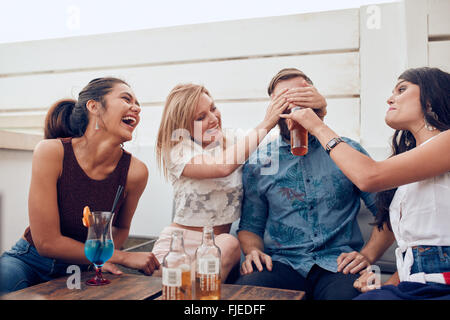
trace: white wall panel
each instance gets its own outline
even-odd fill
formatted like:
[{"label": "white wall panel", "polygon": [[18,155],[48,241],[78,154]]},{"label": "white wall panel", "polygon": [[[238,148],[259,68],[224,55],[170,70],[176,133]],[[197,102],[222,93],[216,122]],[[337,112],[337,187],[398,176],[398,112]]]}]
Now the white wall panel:
[{"label": "white wall panel", "polygon": [[[264,118],[269,101],[258,102],[225,102],[217,104],[222,116],[222,125],[224,129],[234,130],[238,130],[243,133],[257,126]],[[327,99],[328,106],[327,109],[328,113],[324,121],[340,134],[359,141],[360,114],[359,109],[359,98],[345,98],[341,99]],[[142,110],[141,115],[141,121],[136,131],[136,137],[137,145],[155,145],[163,109],[162,105],[153,107],[147,107]]]},{"label": "white wall panel", "polygon": [[40,112],[16,112],[0,113],[0,129],[14,129],[18,128],[43,127],[45,119],[46,111]]},{"label": "white wall panel", "polygon": [[359,42],[359,32],[358,27],[359,9],[344,10],[277,17],[263,18],[192,25],[80,37],[8,44],[0,44],[0,75],[20,73],[59,71],[64,70],[114,68],[118,66],[127,66],[170,63],[183,61],[221,59],[232,57],[262,56],[291,53],[351,49],[357,49]]},{"label": "white wall panel", "polygon": [[450,11],[450,0],[428,0],[428,31],[430,37],[435,37],[450,36],[450,21],[449,17]]},{"label": "white wall panel", "polygon": [[385,124],[384,119],[387,108],[387,101],[396,83],[397,77],[407,68],[407,46],[405,34],[405,22],[400,19],[404,9],[402,3],[391,3],[379,7],[380,27],[366,23],[374,15],[368,11],[368,7],[361,7],[361,46],[360,50],[361,90],[361,118],[360,135],[361,143],[366,149],[377,150],[378,155],[388,154],[390,148],[389,144],[393,131]]},{"label": "white wall panel", "polygon": [[[328,98],[328,114],[325,121],[338,133],[358,141],[364,136],[370,150],[383,147],[384,143],[379,132],[371,131],[374,114],[379,115],[378,98],[385,92],[375,76],[370,89],[365,83],[365,90],[378,93],[360,102],[360,75],[363,71],[359,62],[364,60],[365,69],[369,63],[374,74],[380,66],[388,68],[393,64],[383,55],[377,55],[380,49],[379,43],[365,50],[375,50],[368,55],[374,60],[368,61],[360,57],[360,9],[337,11],[213,23],[62,39],[27,42],[0,45],[0,128],[27,130],[42,127],[46,109],[56,100],[66,97],[77,97],[79,91],[93,78],[105,76],[117,76],[129,82],[142,105],[141,122],[134,135],[134,141],[125,144],[125,148],[147,164],[150,173],[149,181],[136,211],[130,233],[134,235],[157,236],[163,227],[170,223],[172,212],[172,187],[159,172],[155,157],[155,144],[165,98],[172,87],[181,82],[193,82],[205,85],[210,91],[222,113],[222,120],[224,129],[239,129],[242,133],[254,127],[263,119],[268,103],[266,88],[272,76],[282,68],[298,67],[311,77],[319,91]],[[26,225],[26,196],[21,192],[20,217],[9,219],[2,229],[19,219]],[[2,184],[3,198],[18,203],[17,196],[9,192],[6,184]],[[397,11],[390,9],[383,11],[385,19],[395,19]],[[13,157],[9,157],[2,167],[10,170],[15,166]],[[27,190],[29,181],[20,176],[20,184]],[[393,37],[392,29],[382,31],[382,36]],[[13,241],[20,234],[15,230]]]},{"label": "white wall panel", "polygon": [[31,166],[32,152],[21,150],[11,150],[0,148],[0,157],[1,161],[0,170],[0,194],[1,198],[0,219],[0,252],[10,248],[20,237],[23,233],[28,225],[28,211],[27,207],[28,199],[28,194],[31,176]]},{"label": "white wall panel", "polygon": [[30,75],[0,78],[0,91],[8,93],[0,96],[0,109],[46,109],[55,101],[64,97],[76,98],[80,90],[91,80],[97,77],[108,76],[115,76],[126,80],[134,90],[141,105],[163,103],[170,90],[178,83],[192,82],[205,85],[216,100],[240,99],[259,99],[267,97],[266,89],[271,79],[280,69],[288,67],[297,67],[306,73],[313,81],[320,92],[325,95],[350,96],[359,95],[359,54],[355,52],[248,59],[170,65],[136,68],[93,71]]},{"label": "white wall panel", "polygon": [[450,40],[445,41],[434,41],[428,43],[429,53],[429,66],[433,67],[437,67],[447,72],[450,72]]}]

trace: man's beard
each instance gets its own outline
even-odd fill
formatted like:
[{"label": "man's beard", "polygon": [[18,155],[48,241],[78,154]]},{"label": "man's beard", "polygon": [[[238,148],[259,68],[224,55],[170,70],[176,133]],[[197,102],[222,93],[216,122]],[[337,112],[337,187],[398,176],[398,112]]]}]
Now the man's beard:
[{"label": "man's beard", "polygon": [[284,140],[289,141],[290,141],[290,132],[287,126],[285,119],[280,118],[277,123],[280,131],[280,134]]}]

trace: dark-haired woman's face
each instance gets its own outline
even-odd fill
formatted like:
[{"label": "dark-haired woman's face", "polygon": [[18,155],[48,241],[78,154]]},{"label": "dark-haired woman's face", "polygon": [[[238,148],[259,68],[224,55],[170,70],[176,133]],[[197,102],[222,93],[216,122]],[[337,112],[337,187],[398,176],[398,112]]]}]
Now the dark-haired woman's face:
[{"label": "dark-haired woman's face", "polygon": [[139,114],[141,110],[139,103],[130,87],[124,84],[120,83],[115,85],[111,91],[104,97],[105,107],[100,117],[102,125],[108,131],[121,137],[123,141],[128,141],[132,139],[132,134],[140,120]]},{"label": "dark-haired woman's face", "polygon": [[389,107],[385,116],[385,123],[395,130],[407,130],[414,132],[420,129],[424,126],[424,116],[420,101],[420,87],[412,83],[402,79],[399,79],[394,89],[391,97],[387,101]]}]

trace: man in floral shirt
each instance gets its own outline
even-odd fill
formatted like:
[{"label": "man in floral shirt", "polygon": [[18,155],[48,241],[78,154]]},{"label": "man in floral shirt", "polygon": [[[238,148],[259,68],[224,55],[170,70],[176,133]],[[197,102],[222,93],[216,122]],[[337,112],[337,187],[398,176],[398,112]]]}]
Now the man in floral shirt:
[{"label": "man in floral shirt", "polygon": [[[246,257],[241,268],[241,276],[236,283],[306,291],[306,297],[312,299],[351,299],[360,294],[352,285],[359,276],[359,272],[377,260],[393,241],[390,231],[379,231],[375,227],[370,241],[363,249],[363,239],[356,219],[362,199],[372,213],[376,213],[374,194],[362,192],[341,172],[315,137],[309,134],[309,150],[305,156],[295,156],[290,153],[290,133],[284,119],[279,119],[280,136],[266,146],[265,155],[255,152],[243,167],[244,196],[238,234],[242,249]],[[297,69],[282,69],[271,81],[268,91],[270,96],[286,88],[290,88],[292,104],[314,108],[319,115],[324,116],[326,112],[323,106],[324,101],[309,101],[311,90],[315,90],[310,79]],[[347,138],[342,139],[352,147],[367,154],[359,144]],[[268,167],[278,167],[277,171],[266,174]],[[274,166],[274,160],[279,162]]]}]

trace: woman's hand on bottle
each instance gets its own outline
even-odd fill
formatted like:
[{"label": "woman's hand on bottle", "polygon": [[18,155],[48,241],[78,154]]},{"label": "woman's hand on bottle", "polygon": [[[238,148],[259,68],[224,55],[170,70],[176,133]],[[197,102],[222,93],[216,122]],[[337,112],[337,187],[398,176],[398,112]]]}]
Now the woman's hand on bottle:
[{"label": "woman's hand on bottle", "polygon": [[[314,135],[319,131],[321,127],[325,125],[316,113],[310,108],[305,108],[303,109],[296,110],[291,113],[279,115],[282,118],[289,119],[298,123],[302,126],[309,132]],[[296,106],[292,104],[289,107],[290,109]]]},{"label": "woman's hand on bottle", "polygon": [[269,130],[273,128],[277,123],[279,119],[281,114],[286,110],[289,104],[285,95],[289,88],[287,88],[276,94],[278,95],[272,94],[270,103],[267,109],[265,117],[263,122],[266,123]]}]

